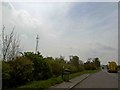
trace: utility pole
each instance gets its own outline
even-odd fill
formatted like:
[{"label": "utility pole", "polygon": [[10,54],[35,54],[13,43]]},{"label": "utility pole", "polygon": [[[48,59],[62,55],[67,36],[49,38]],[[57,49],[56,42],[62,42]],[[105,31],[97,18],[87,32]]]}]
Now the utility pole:
[{"label": "utility pole", "polygon": [[39,36],[37,34],[36,41],[36,48],[35,53],[39,52],[38,51],[38,45],[39,41],[37,40],[39,40]]}]

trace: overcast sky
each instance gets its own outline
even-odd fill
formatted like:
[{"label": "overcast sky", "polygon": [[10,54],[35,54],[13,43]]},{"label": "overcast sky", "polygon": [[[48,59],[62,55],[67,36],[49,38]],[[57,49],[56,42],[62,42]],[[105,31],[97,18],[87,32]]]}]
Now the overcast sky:
[{"label": "overcast sky", "polygon": [[39,51],[43,54],[41,55],[48,56],[59,57],[60,55],[65,56],[67,60],[68,59],[70,54],[71,55],[77,55],[82,61],[86,61],[88,58],[92,57],[99,57],[102,63],[103,64],[107,64],[107,62],[113,60],[117,61],[118,59],[118,3],[116,2],[84,2],[32,2],[34,3],[28,2],[6,2],[2,3],[2,20],[3,26],[4,24],[6,28],[5,32],[9,34],[14,26],[15,26],[15,34],[16,32],[19,36],[21,43],[21,50],[24,51],[35,51],[36,37],[37,33],[39,36]]}]

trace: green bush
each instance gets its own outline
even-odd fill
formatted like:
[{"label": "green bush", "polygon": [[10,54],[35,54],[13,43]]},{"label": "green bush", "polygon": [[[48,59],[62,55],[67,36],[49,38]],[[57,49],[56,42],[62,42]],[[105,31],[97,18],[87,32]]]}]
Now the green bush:
[{"label": "green bush", "polygon": [[43,66],[42,70],[41,74],[42,72],[42,77],[41,78],[42,80],[49,79],[51,76],[52,78],[52,72],[50,66],[45,62],[43,62]]},{"label": "green bush", "polygon": [[28,58],[24,57],[18,57],[13,61],[9,62],[11,67],[11,73],[10,71],[11,78],[11,82],[10,83],[14,86],[15,86],[19,85],[24,84],[29,81],[30,81],[32,72],[33,70],[33,64]]},{"label": "green bush", "polygon": [[7,63],[6,62],[2,62],[2,87],[4,88],[5,87],[9,87],[9,82],[11,77],[10,74],[11,70],[10,69],[10,65]]},{"label": "green bush", "polygon": [[0,71],[2,71],[2,61],[0,59]]},{"label": "green bush", "polygon": [[62,69],[62,64],[57,61],[53,61],[50,65],[52,70],[52,73],[57,76],[61,75]]},{"label": "green bush", "polygon": [[62,74],[63,68],[64,67],[65,68],[69,68],[69,66],[62,57],[62,60],[60,56],[60,58],[57,58],[53,59],[52,57],[48,57],[46,58],[45,59],[45,60],[49,65],[51,69],[53,75],[56,76],[60,76]]},{"label": "green bush", "polygon": [[120,70],[120,65],[117,66],[118,70]]},{"label": "green bush", "polygon": [[78,68],[79,73],[80,72],[84,70],[84,64],[80,64]]},{"label": "green bush", "polygon": [[72,73],[76,73],[78,71],[76,66],[70,65],[69,64],[69,68],[71,72]]},{"label": "green bush", "polygon": [[38,80],[47,79],[51,77],[52,75],[52,74],[51,70],[49,66],[45,61],[42,55],[41,56],[39,52],[36,54],[32,52],[25,52],[25,57],[29,58],[33,63],[33,65],[34,69],[32,75],[33,73],[33,78],[32,76],[33,80]]},{"label": "green bush", "polygon": [[86,70],[96,70],[96,67],[94,63],[88,63],[84,64],[85,71]]}]

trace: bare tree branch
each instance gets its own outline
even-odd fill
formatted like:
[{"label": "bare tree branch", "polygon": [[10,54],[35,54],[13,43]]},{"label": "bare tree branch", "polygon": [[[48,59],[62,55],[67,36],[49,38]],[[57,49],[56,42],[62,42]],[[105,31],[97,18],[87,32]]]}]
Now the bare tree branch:
[{"label": "bare tree branch", "polygon": [[12,31],[9,35],[5,35],[4,32],[5,30],[5,26],[3,26],[2,35],[2,39],[3,43],[2,46],[3,44],[2,49],[3,59],[4,61],[7,60],[5,61],[10,60],[14,60],[16,56],[17,56],[19,51],[18,52],[19,48],[18,50],[19,46],[19,40],[15,37],[14,32],[15,27],[14,26]]}]

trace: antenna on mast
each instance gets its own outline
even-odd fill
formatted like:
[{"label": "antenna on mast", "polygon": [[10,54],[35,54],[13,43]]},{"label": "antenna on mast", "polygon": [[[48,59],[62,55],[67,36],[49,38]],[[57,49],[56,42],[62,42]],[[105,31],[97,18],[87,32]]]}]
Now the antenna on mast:
[{"label": "antenna on mast", "polygon": [[36,41],[36,48],[35,53],[39,52],[38,51],[38,45],[39,41],[37,40],[39,40],[39,36],[37,34]]}]

